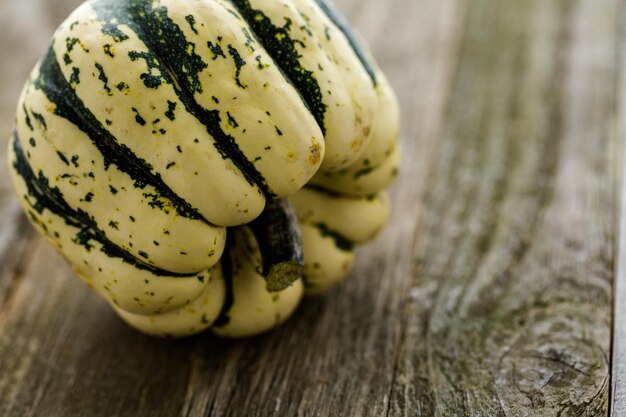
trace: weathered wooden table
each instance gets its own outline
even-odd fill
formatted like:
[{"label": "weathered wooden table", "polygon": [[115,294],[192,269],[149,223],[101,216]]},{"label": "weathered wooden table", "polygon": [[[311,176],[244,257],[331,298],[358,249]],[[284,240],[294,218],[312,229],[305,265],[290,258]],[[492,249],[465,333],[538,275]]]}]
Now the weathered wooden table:
[{"label": "weathered wooden table", "polygon": [[[271,334],[244,341],[226,341],[207,334],[179,341],[154,340],[136,333],[117,319],[107,305],[75,278],[66,264],[27,224],[9,184],[5,164],[0,162],[0,416],[414,416],[588,416],[626,416],[626,309],[625,216],[620,214],[626,130],[626,36],[626,3],[614,0],[340,0],[338,5],[367,40],[400,96],[403,109],[403,172],[392,195],[395,203],[392,223],[378,241],[362,251],[358,266],[347,282],[322,298],[309,300],[287,324]],[[80,0],[0,0],[0,160],[4,160],[18,91],[54,28]]]}]

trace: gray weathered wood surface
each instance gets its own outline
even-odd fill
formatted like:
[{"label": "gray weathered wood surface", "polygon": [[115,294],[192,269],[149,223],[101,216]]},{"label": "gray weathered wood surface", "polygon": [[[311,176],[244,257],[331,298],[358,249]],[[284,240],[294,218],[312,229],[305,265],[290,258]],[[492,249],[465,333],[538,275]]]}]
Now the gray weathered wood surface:
[{"label": "gray weathered wood surface", "polygon": [[[179,341],[154,340],[134,332],[118,320],[107,306],[74,277],[66,264],[26,223],[8,182],[6,166],[0,162],[0,416],[585,416],[626,415],[626,262],[626,210],[620,215],[626,112],[625,2],[616,0],[342,0],[336,2],[367,40],[398,93],[403,107],[403,173],[395,188],[393,221],[378,241],[363,250],[356,269],[346,283],[323,297],[307,301],[287,324],[271,334],[244,341],[225,341],[207,334]],[[52,30],[80,0],[0,0],[0,137],[0,160],[4,160],[17,94],[28,72],[45,48]]]}]

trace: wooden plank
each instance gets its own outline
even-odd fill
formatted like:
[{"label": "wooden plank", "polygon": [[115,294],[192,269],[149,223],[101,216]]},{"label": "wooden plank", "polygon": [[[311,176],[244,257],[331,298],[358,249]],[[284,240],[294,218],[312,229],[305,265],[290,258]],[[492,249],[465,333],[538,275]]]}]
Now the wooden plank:
[{"label": "wooden plank", "polygon": [[[616,258],[614,296],[613,335],[612,370],[612,376],[611,415],[616,417],[626,415],[626,327],[624,323],[626,316],[626,164],[626,79],[623,70],[618,77],[619,83],[616,120],[617,147],[615,153],[622,158],[617,158],[616,170],[619,176],[621,172],[621,183],[616,184],[616,192],[618,196],[621,190],[621,204],[617,208],[617,218],[619,222],[619,238]],[[622,68],[626,67],[626,44],[622,43],[618,48],[618,63]],[[626,15],[622,14],[620,27],[622,28],[620,39],[624,39],[625,34],[624,30],[626,19]]]},{"label": "wooden plank", "polygon": [[[624,319],[626,316],[626,204],[626,181],[623,181],[619,234],[618,255],[616,267],[616,275],[614,291],[614,312],[613,335],[612,370],[612,389],[611,416],[620,416],[626,414],[626,326],[624,326]],[[623,175],[626,179],[626,168]],[[620,137],[623,137],[623,130]]]},{"label": "wooden plank", "polygon": [[614,143],[613,125],[617,67],[615,57],[618,16],[623,13],[617,1],[604,0],[499,2],[476,0],[469,3],[462,52],[444,135],[437,159],[435,182],[428,200],[427,226],[413,281],[413,299],[407,307],[407,321],[392,398],[391,415],[445,416],[452,415],[491,416],[598,416],[607,414],[609,387],[613,245],[615,236]]},{"label": "wooden plank", "polygon": [[[427,185],[431,161],[447,104],[448,89],[454,65],[463,13],[457,1],[423,0],[413,2],[368,0],[364,1],[341,1],[337,4],[350,15],[350,20],[364,35],[401,97],[404,121],[403,146],[404,170],[393,196],[395,204],[392,223],[376,243],[362,251],[355,271],[344,285],[319,299],[307,301],[298,315],[275,333],[253,340],[231,344],[212,341],[202,343],[195,360],[183,415],[194,416],[212,415],[237,416],[253,409],[256,416],[383,416],[387,414],[400,332],[403,300],[412,270],[412,243],[422,210],[418,203]],[[220,375],[212,379],[207,375]]]},{"label": "wooden plank", "polygon": [[[0,77],[0,89],[3,93],[0,97],[0,134],[3,138],[8,137],[12,128],[15,107],[22,82],[26,79],[28,73],[43,49],[53,28],[51,23],[41,14],[31,13],[30,9],[38,6],[31,0],[14,4],[4,2],[0,4],[0,22],[3,28],[3,35],[0,39],[0,50],[15,54],[20,59],[5,59],[0,65],[4,75]],[[0,228],[0,321],[9,298],[8,293],[14,289],[13,271],[17,266],[25,241],[29,239],[31,229],[27,226],[16,201],[13,197],[13,191],[9,183],[8,176],[4,163],[0,163]],[[6,147],[3,139],[0,143],[0,161],[6,160]],[[23,32],[24,27],[28,27],[26,22],[32,22],[34,28],[31,35],[25,36]]]},{"label": "wooden plank", "polygon": [[[37,237],[28,249],[30,255],[12,275],[16,283],[0,329],[0,415],[141,416],[168,416],[241,415],[252,409],[255,415],[384,415],[387,410],[400,324],[398,320],[403,292],[398,290],[407,280],[412,259],[410,244],[418,217],[414,205],[425,187],[430,157],[442,121],[456,44],[457,27],[462,16],[455,1],[424,0],[414,3],[396,0],[390,5],[371,0],[366,3],[342,1],[340,5],[366,36],[402,97],[407,128],[404,154],[408,168],[395,193],[398,203],[394,217],[399,219],[409,206],[412,212],[407,223],[396,221],[376,245],[364,250],[358,268],[346,285],[319,299],[309,301],[287,325],[265,336],[241,342],[224,341],[206,334],[183,341],[163,342],[138,335],[118,320],[103,302],[79,283],[61,259]],[[388,32],[390,27],[396,28],[401,37]]]},{"label": "wooden plank", "polygon": [[176,415],[181,406],[188,374],[188,357],[193,341],[170,342],[148,338],[140,335],[123,325],[110,312],[109,307],[77,283],[65,262],[55,254],[43,240],[38,239],[30,249],[34,260],[23,272],[23,282],[16,294],[12,309],[13,313],[0,329],[0,369],[3,376],[0,380],[0,416],[50,415],[55,416],[105,416]]}]

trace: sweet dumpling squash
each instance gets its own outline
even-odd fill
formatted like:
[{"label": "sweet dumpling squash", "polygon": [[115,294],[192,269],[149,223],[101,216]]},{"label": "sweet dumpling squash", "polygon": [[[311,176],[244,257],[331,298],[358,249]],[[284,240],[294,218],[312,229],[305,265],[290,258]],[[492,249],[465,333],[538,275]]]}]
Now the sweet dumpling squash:
[{"label": "sweet dumpling squash", "polygon": [[21,94],[13,137],[9,145],[9,161],[15,189],[32,224],[53,243],[87,284],[101,294],[127,323],[149,334],[177,337],[196,333],[211,327],[220,335],[237,338],[265,331],[286,319],[295,309],[304,293],[319,293],[348,274],[355,245],[372,238],[387,220],[389,202],[383,191],[397,174],[398,106],[388,83],[331,5],[324,0],[90,0],[79,7],[56,31],[47,53],[35,67]]}]

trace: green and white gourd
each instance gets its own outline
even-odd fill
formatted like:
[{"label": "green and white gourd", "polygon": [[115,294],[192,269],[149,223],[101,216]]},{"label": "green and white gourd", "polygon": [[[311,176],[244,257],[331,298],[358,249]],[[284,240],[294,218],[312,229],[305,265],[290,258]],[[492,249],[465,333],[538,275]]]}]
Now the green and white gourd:
[{"label": "green and white gourd", "polygon": [[[390,205],[384,191],[398,172],[398,105],[386,80],[327,0],[90,0],[78,8],[56,31],[48,52],[34,69],[19,100],[14,135],[8,148],[13,183],[30,220],[56,247],[83,280],[107,300],[127,323],[148,334],[178,338],[210,328],[221,337],[244,337],[267,331],[290,317],[305,293],[316,294],[346,277],[354,260],[354,247],[373,238],[387,220]],[[294,208],[300,224],[296,221],[286,197]]]}]

